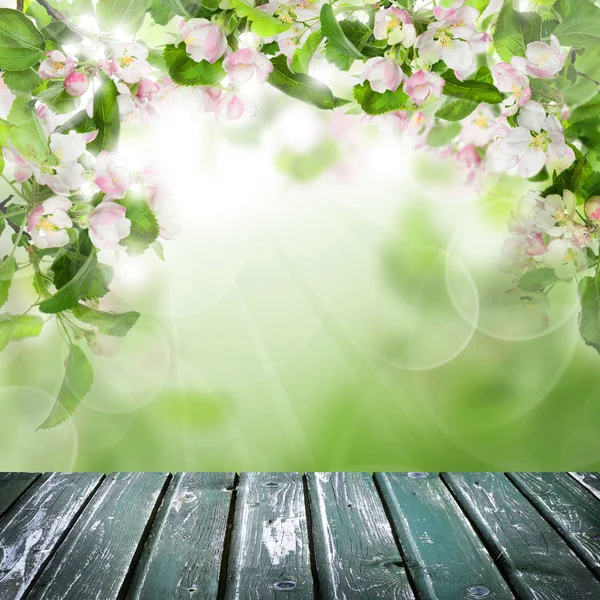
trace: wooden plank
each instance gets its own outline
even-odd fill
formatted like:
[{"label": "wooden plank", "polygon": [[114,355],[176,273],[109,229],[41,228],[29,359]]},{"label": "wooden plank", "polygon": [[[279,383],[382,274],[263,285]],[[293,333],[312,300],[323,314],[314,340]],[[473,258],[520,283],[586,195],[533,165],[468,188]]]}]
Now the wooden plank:
[{"label": "wooden plank", "polygon": [[136,560],[159,499],[168,479],[167,473],[113,473],[106,478],[84,511],[35,584],[28,599],[79,600],[113,600],[119,597],[127,582],[132,566]]},{"label": "wooden plank", "polygon": [[307,477],[316,565],[321,595],[326,598],[351,600],[384,598],[390,600],[414,598],[407,576],[404,563],[394,539],[392,531],[373,481],[368,473],[309,473]]},{"label": "wooden plank", "polygon": [[227,573],[225,596],[226,600],[266,599],[288,598],[291,591],[295,599],[311,600],[315,597],[311,568],[307,521],[302,476],[298,473],[242,473],[240,477],[237,490],[231,545]]},{"label": "wooden plank", "polygon": [[43,568],[75,520],[88,499],[96,490],[102,479],[102,475],[91,473],[56,473],[45,475],[40,482],[26,493],[20,502],[8,511],[0,527],[0,598],[10,598],[15,600],[24,597],[37,575]]},{"label": "wooden plank", "polygon": [[580,558],[596,575],[600,578],[600,500],[591,495],[588,491],[565,473],[511,473],[507,475],[537,509],[561,534]]},{"label": "wooden plank", "polygon": [[559,535],[503,474],[495,473],[474,473],[458,474],[442,474],[463,508],[475,525],[504,574],[520,597],[533,600],[599,599],[600,595],[600,583],[579,559]]},{"label": "wooden plank", "polygon": [[590,492],[598,498],[600,499],[600,474],[593,472],[573,472],[568,473]]},{"label": "wooden plank", "polygon": [[189,599],[192,595],[195,600],[214,600],[217,596],[225,542],[225,538],[235,479],[235,473],[177,473],[170,485],[142,554],[138,567],[129,588],[128,598],[138,600]]},{"label": "wooden plank", "polygon": [[400,543],[419,598],[444,600],[454,598],[483,597],[500,600],[507,600],[515,598],[471,525],[437,473],[376,473],[375,478],[392,520],[392,526]]},{"label": "wooden plank", "polygon": [[0,473],[0,518],[10,507],[35,481],[40,475],[40,473]]}]

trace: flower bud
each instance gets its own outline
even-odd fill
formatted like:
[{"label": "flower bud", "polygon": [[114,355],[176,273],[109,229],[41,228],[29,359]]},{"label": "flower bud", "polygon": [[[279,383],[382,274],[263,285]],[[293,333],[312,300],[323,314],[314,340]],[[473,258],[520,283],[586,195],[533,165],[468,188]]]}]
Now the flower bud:
[{"label": "flower bud", "polygon": [[74,71],[65,78],[64,84],[65,90],[70,96],[78,97],[84,94],[87,90],[89,85],[89,81],[87,77],[83,72]]},{"label": "flower bud", "polygon": [[588,199],[585,204],[585,213],[590,220],[596,221],[600,221],[600,196],[593,196]]}]

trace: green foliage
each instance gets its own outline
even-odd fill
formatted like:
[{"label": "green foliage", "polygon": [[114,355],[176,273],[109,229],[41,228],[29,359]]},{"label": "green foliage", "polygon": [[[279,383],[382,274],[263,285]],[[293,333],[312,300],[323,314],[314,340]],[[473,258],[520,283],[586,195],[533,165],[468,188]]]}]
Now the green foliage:
[{"label": "green foliage", "polygon": [[171,44],[166,46],[163,54],[169,74],[173,81],[183,86],[209,86],[217,84],[225,77],[226,73],[222,66],[222,58],[212,64],[205,60],[198,62],[194,61],[187,53],[185,44],[183,42],[176,46]]},{"label": "green foliage", "polygon": [[218,8],[219,0],[193,0],[189,1],[179,0],[155,0],[154,5],[161,3],[168,10],[177,15],[185,17],[199,17],[210,18],[211,13],[215,11]]},{"label": "green foliage", "polygon": [[502,95],[493,84],[489,83],[488,79],[490,70],[483,66],[472,78],[464,81],[458,80],[451,69],[447,69],[441,76],[446,82],[443,88],[444,95],[472,101],[478,103],[487,103],[492,104],[501,103],[504,99]]},{"label": "green foliage", "polygon": [[301,73],[292,73],[287,66],[287,58],[283,55],[275,56],[271,61],[274,68],[267,79],[269,83],[284,93],[299,100],[312,104],[318,108],[330,110],[336,106],[335,100],[330,88],[314,78]]},{"label": "green foliage", "polygon": [[498,54],[503,61],[509,62],[513,56],[525,56],[526,47],[530,43],[540,39],[541,23],[541,19],[539,15],[535,13],[531,13],[519,12],[513,9],[512,0],[505,0],[499,14],[494,33],[494,46]]},{"label": "green foliage", "polygon": [[456,122],[446,124],[436,124],[431,130],[428,135],[427,142],[430,147],[442,147],[447,145],[457,136],[462,126]]},{"label": "green foliage", "polygon": [[393,92],[388,90],[383,93],[379,93],[372,90],[369,83],[365,83],[357,85],[353,88],[353,93],[354,97],[366,114],[373,115],[379,115],[396,110],[405,108],[408,100],[408,95],[403,92],[400,88]]},{"label": "green foliage", "polygon": [[11,130],[8,136],[8,141],[13,144],[18,151],[27,159],[37,163],[42,163],[46,161],[50,155],[48,136],[45,131],[42,122],[33,109],[29,106],[24,98],[19,97],[14,100],[8,116],[9,123],[15,127]]},{"label": "green foliage", "polygon": [[34,90],[44,83],[43,81],[32,67],[21,71],[7,71],[2,74],[3,81],[11,91],[14,94],[20,96],[30,96]]},{"label": "green foliage", "polygon": [[16,262],[12,256],[6,256],[0,263],[0,307],[2,307],[7,301],[13,277],[17,267]]},{"label": "green foliage", "polygon": [[51,40],[60,45],[67,44],[72,44],[79,43],[82,39],[80,35],[73,31],[62,22],[60,21],[53,21],[42,29],[41,32],[46,40]]},{"label": "green foliage", "polygon": [[300,73],[307,74],[310,63],[316,51],[324,38],[324,37],[320,29],[311,33],[307,38],[303,46],[295,51],[291,63],[291,71],[295,73]]},{"label": "green foliage", "polygon": [[579,331],[582,338],[586,345],[590,346],[600,353],[600,298],[598,282],[595,277],[583,277],[578,286],[578,291],[581,308],[579,319]]},{"label": "green foliage", "polygon": [[20,315],[0,314],[0,351],[4,350],[9,342],[21,340],[25,338],[38,336],[41,332],[44,323],[41,317],[29,315]]},{"label": "green foliage", "polygon": [[56,401],[47,419],[40,425],[38,429],[46,429],[54,427],[65,421],[73,412],[79,403],[92,387],[94,379],[93,369],[84,352],[74,344],[70,344],[69,355],[66,364],[65,376]]},{"label": "green foliage", "polygon": [[99,329],[100,333],[111,336],[124,337],[135,324],[141,314],[134,311],[123,313],[115,313],[102,311],[80,304],[78,304],[72,311],[74,316],[81,321]]},{"label": "green foliage", "polygon": [[347,70],[353,60],[362,60],[366,58],[349,39],[335,17],[332,8],[330,4],[324,4],[320,13],[321,30],[323,34],[327,39],[327,50],[326,55],[329,61],[337,64],[340,69]]},{"label": "green foliage", "polygon": [[43,36],[29,19],[19,11],[6,8],[0,8],[0,69],[8,71],[21,71],[37,64],[44,57],[45,44]]},{"label": "green foliage", "polygon": [[590,2],[584,1],[577,2],[572,11],[565,15],[561,23],[555,28],[554,33],[558,38],[562,45],[566,46],[579,47],[585,48],[590,45],[598,45],[600,42],[600,10]]},{"label": "green foliage", "polygon": [[148,203],[144,198],[138,197],[132,194],[128,194],[122,199],[117,202],[126,207],[126,216],[131,222],[131,233],[119,243],[125,247],[130,255],[139,255],[146,251],[157,238],[159,234],[159,226],[155,215]]},{"label": "green foliage", "polygon": [[555,274],[554,269],[550,268],[539,268],[537,269],[528,271],[521,276],[518,283],[518,287],[524,291],[533,292],[541,291],[547,287],[559,281]]},{"label": "green foliage", "polygon": [[565,135],[568,139],[573,141],[578,140],[584,144],[588,148],[597,152],[600,152],[600,115],[590,118],[582,119],[571,125],[565,130]]},{"label": "green foliage", "polygon": [[571,166],[560,173],[554,175],[552,184],[541,192],[543,197],[554,194],[562,195],[564,190],[569,190],[582,197],[586,197],[586,189],[588,189],[591,181],[595,179],[594,170],[585,156],[579,150],[574,149],[576,158]]},{"label": "green foliage", "polygon": [[145,16],[152,4],[151,0],[98,0],[96,7],[96,14],[100,28],[104,31],[113,31],[117,29],[122,29],[129,33],[134,33],[138,31],[141,26]]},{"label": "green foliage", "polygon": [[268,38],[284,32],[291,27],[291,23],[286,23],[270,15],[264,11],[249,5],[243,0],[230,0],[231,5],[239,16],[248,20],[251,24],[251,28],[252,32],[259,36]]},{"label": "green foliage", "polygon": [[338,146],[334,140],[326,139],[306,152],[298,152],[291,149],[286,149],[279,154],[276,159],[276,165],[279,170],[295,180],[301,182],[305,182],[313,180],[321,175],[339,160],[340,155]]},{"label": "green foliage", "polygon": [[53,112],[57,114],[65,114],[73,112],[77,107],[80,101],[79,97],[73,97],[66,92],[63,81],[48,81],[43,90],[37,94],[37,98],[50,107]]},{"label": "green foliage", "polygon": [[[95,93],[93,103],[93,115],[92,119],[93,125],[92,129],[98,129],[98,135],[92,142],[87,145],[87,149],[94,154],[99,154],[102,150],[111,151],[115,150],[118,146],[121,125],[117,100],[118,92],[116,85],[112,80],[106,79]],[[89,123],[88,119],[84,119],[81,123]]]},{"label": "green foliage", "polygon": [[455,99],[457,100],[447,101],[435,114],[436,117],[447,121],[460,121],[472,113],[477,108],[478,103],[471,100]]}]

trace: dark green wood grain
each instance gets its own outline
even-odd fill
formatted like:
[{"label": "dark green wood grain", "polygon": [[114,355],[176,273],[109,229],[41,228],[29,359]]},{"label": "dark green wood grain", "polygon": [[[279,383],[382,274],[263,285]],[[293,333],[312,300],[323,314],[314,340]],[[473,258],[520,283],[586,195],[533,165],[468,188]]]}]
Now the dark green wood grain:
[{"label": "dark green wood grain", "polygon": [[156,519],[130,586],[127,598],[138,600],[188,599],[201,600],[216,600],[218,591],[220,571],[223,557],[225,538],[235,479],[235,473],[179,473],[174,476]]},{"label": "dark green wood grain", "polygon": [[10,507],[35,481],[40,475],[40,473],[0,473],[0,518]]},{"label": "dark green wood grain", "polygon": [[392,520],[392,526],[399,540],[419,598],[431,600],[442,600],[474,597],[471,592],[487,588],[486,598],[497,600],[512,600],[514,596],[469,522],[437,473],[376,473],[375,478]]},{"label": "dark green wood grain", "polygon": [[508,476],[537,509],[560,533],[583,561],[596,575],[600,577],[600,499],[596,498],[575,480],[565,473],[509,473]]},{"label": "dark green wood grain", "polygon": [[240,475],[236,496],[234,523],[227,572],[225,600],[267,600],[276,599],[313,600],[315,596],[311,569],[307,522],[302,476],[298,473],[244,473]]},{"label": "dark green wood grain", "polygon": [[38,485],[33,486],[12,509],[8,511],[0,526],[0,598],[15,600],[23,598],[37,575],[48,561],[64,536],[74,522],[88,498],[94,493],[103,477],[99,474],[86,473],[56,473],[43,476]]},{"label": "dark green wood grain", "polygon": [[307,477],[312,525],[313,540],[320,593],[325,598],[351,600],[363,600],[386,599],[393,600],[414,598],[402,558],[394,540],[391,528],[371,476],[366,473],[309,473]]},{"label": "dark green wood grain", "polygon": [[106,478],[64,541],[48,564],[35,584],[28,599],[77,600],[114,600],[121,597],[129,575],[143,543],[143,538],[167,480],[167,474],[155,473],[114,473]]},{"label": "dark green wood grain", "polygon": [[575,554],[561,537],[504,475],[497,473],[483,473],[449,474],[444,472],[443,476],[456,496],[463,509],[470,517],[504,574],[520,597],[532,600],[597,600],[600,596],[600,583]]},{"label": "dark green wood grain", "polygon": [[570,475],[575,479],[582,485],[590,492],[598,498],[600,499],[600,474],[593,472],[571,472]]}]

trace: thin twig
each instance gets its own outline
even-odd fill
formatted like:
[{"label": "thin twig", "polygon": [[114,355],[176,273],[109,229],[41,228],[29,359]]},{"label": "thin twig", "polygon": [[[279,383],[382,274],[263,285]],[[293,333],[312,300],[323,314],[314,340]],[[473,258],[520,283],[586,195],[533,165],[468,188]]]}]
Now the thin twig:
[{"label": "thin twig", "polygon": [[63,23],[71,30],[81,36],[87,37],[85,33],[80,30],[77,26],[72,23],[60,12],[51,5],[49,3],[47,0],[37,0],[38,3],[45,8],[49,16]]},{"label": "thin twig", "polygon": [[17,9],[18,11],[23,12],[24,8],[24,0],[17,0]]},{"label": "thin twig", "polygon": [[[11,193],[5,200],[0,203],[0,211],[3,215],[7,215],[8,210],[6,204],[14,197]],[[14,232],[18,234],[20,231],[20,227],[7,218],[5,218],[8,225],[12,228]],[[23,232],[23,235],[28,238],[31,238],[27,232]]]}]

